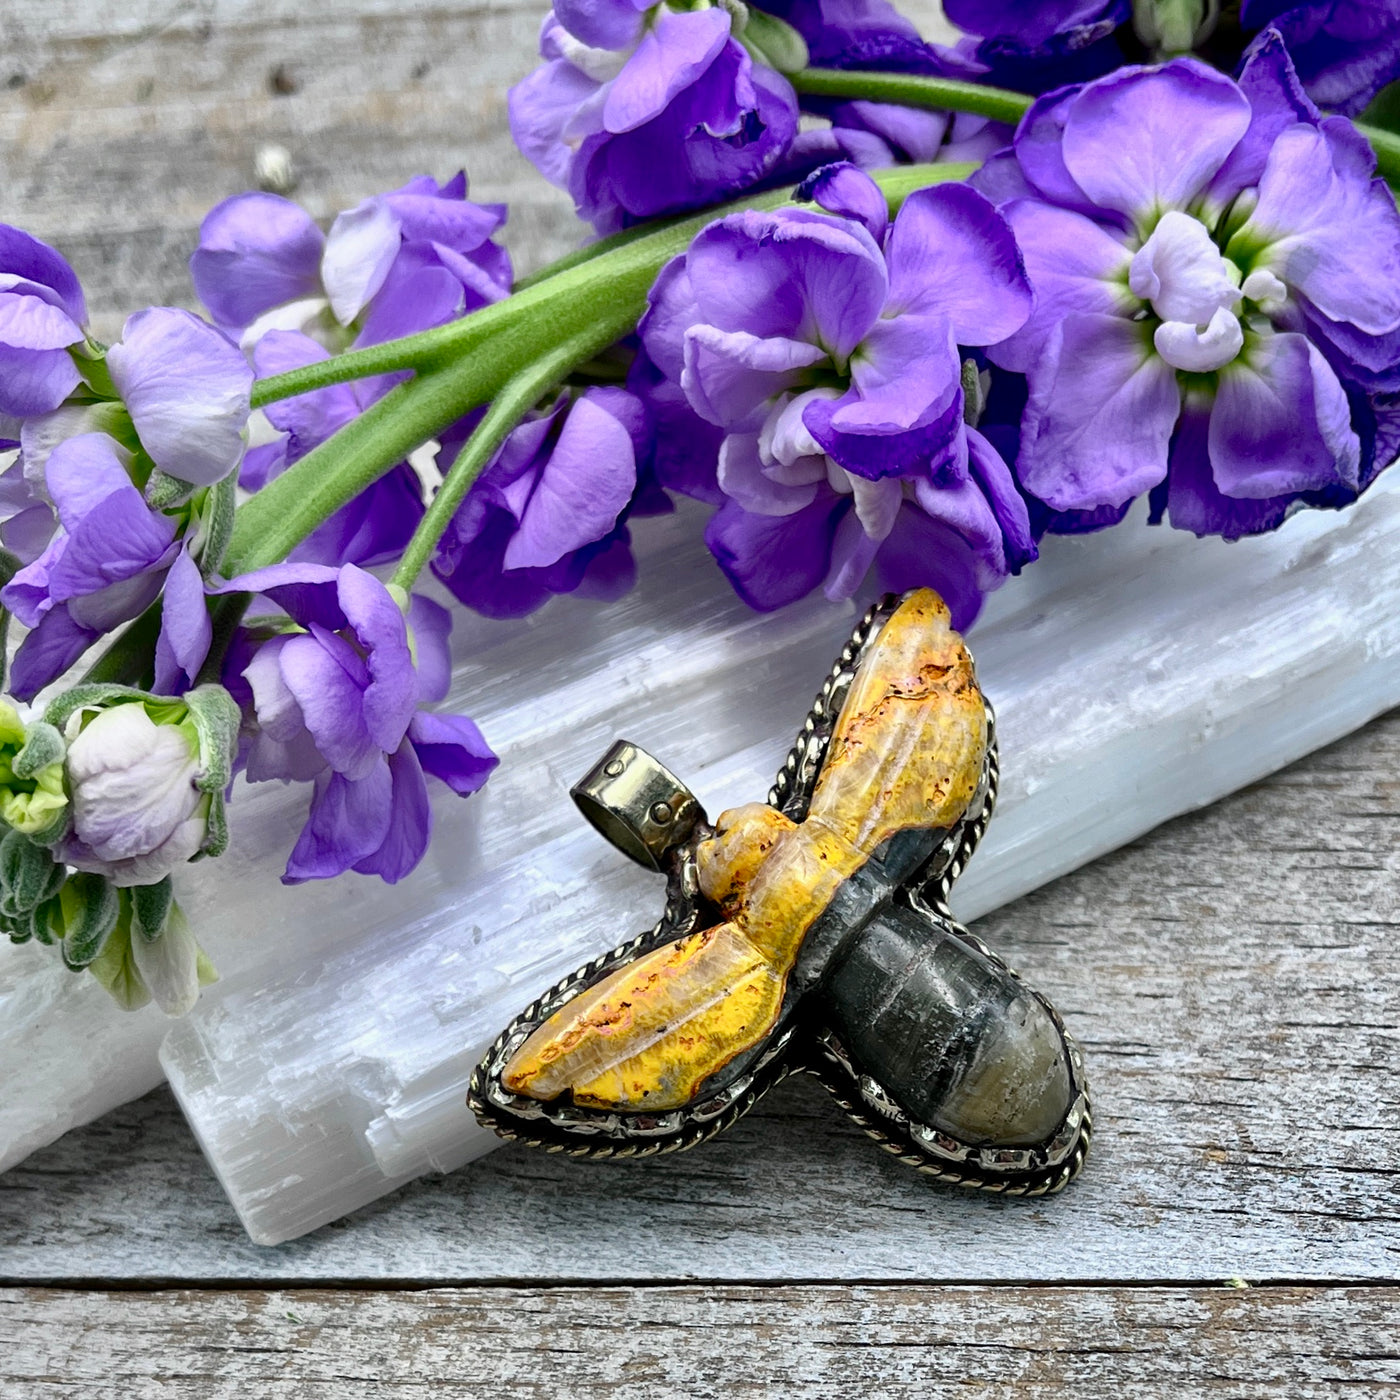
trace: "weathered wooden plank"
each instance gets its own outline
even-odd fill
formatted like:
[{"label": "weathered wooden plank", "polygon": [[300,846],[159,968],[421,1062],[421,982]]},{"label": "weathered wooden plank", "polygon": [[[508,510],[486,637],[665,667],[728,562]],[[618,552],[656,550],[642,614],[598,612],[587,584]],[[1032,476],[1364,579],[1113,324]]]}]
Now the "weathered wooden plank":
[{"label": "weathered wooden plank", "polygon": [[511,242],[521,264],[534,265],[582,239],[568,199],[545,183],[513,148],[506,125],[505,89],[532,66],[541,7],[515,0],[509,5],[457,8],[365,4],[324,6],[258,5],[143,6],[142,23],[119,23],[106,6],[72,5],[69,20],[34,5],[0,18],[0,216],[54,242],[72,259],[86,283],[98,328],[111,334],[125,314],[146,304],[192,302],[186,266],[202,215],[223,197],[253,185],[257,151],[272,143],[288,149],[298,175],[295,196],[321,218],[423,171],[444,178],[465,165],[478,198],[511,202]]},{"label": "weathered wooden plank", "polygon": [[675,1288],[449,1289],[404,1293],[307,1291],[79,1293],[16,1290],[0,1293],[0,1330],[9,1340],[1,1394],[69,1397],[198,1395],[204,1400],[376,1397],[420,1392],[541,1400],[605,1394],[618,1400],[675,1395],[706,1397],[965,1394],[986,1397],[1219,1397],[1377,1395],[1400,1388],[1400,1290],[1392,1288],[1138,1289],[1114,1290],[998,1288],[724,1286]]},{"label": "weathered wooden plank", "polygon": [[577,1164],[507,1148],[449,1178],[421,1181],[329,1229],[271,1251],[249,1245],[165,1095],[155,1095],[55,1144],[0,1179],[0,1277],[16,1282],[130,1278],[178,1281],[219,1279],[628,1282],[653,1279],[1044,1280],[1394,1279],[1400,1272],[1400,984],[1400,714],[1203,813],[1189,817],[983,921],[979,929],[1057,1002],[1087,1050],[1099,1133],[1085,1175],[1060,1198],[1032,1203],[955,1195],[881,1157],[809,1081],[786,1085],[728,1135],[684,1157],[620,1164]]}]

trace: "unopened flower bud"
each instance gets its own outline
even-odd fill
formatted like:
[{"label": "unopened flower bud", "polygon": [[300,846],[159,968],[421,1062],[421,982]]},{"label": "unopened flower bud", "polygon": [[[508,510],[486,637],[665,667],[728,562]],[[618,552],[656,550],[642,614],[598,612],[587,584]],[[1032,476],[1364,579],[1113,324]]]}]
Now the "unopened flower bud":
[{"label": "unopened flower bud", "polygon": [[239,711],[223,688],[205,685],[174,701],[124,692],[74,708],[66,718],[70,737],[67,761],[68,788],[72,799],[72,829],[61,848],[62,858],[78,869],[104,875],[120,888],[158,883],[176,866],[201,853],[219,854],[226,840],[222,791],[228,782]]},{"label": "unopened flower bud", "polygon": [[68,802],[63,783],[64,740],[55,728],[41,721],[26,726],[16,709],[6,701],[0,701],[0,820],[15,831],[28,836],[39,836],[55,831],[63,819]]}]

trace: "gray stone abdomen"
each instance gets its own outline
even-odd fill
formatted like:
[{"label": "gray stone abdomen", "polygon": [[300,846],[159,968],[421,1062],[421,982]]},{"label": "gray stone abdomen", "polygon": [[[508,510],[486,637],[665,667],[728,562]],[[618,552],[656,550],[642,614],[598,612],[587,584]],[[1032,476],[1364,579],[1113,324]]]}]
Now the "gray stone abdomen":
[{"label": "gray stone abdomen", "polygon": [[820,994],[829,1020],[862,1072],[869,1074],[915,1120],[974,1146],[1030,1147],[1050,1139],[1068,1114],[1075,1091],[1064,1038],[1044,1004],[1021,982],[957,935],[952,927],[903,907],[886,904],[869,920],[833,970]]}]

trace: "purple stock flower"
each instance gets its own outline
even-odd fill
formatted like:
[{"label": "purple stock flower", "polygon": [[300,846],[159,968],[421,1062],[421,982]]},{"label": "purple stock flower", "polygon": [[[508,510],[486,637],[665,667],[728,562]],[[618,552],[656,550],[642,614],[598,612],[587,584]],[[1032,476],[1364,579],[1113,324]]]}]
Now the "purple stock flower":
[{"label": "purple stock flower", "polygon": [[[162,611],[160,688],[169,690],[177,680],[176,671],[186,662],[186,680],[192,680],[208,649],[208,622],[198,570],[179,538],[179,523],[171,516],[150,510],[131,478],[132,453],[103,434],[84,434],[61,442],[48,456],[46,478],[61,527],[45,550],[0,592],[0,601],[30,630],[16,654],[10,678],[12,692],[26,701],[74,663],[102,634],[142,613],[160,594],[169,574],[173,582]],[[192,597],[188,586],[191,571],[195,582]]]},{"label": "purple stock flower", "polygon": [[1131,0],[945,0],[944,14],[970,37],[960,43],[956,52],[986,82],[1036,93],[1073,81],[1082,81],[1109,71],[1122,62],[1123,54],[1114,37],[1115,30],[1132,17]]},{"label": "purple stock flower", "polygon": [[482,787],[498,761],[473,722],[465,716],[429,713],[419,708],[446,696],[450,672],[447,642],[451,619],[442,607],[415,594],[406,617],[386,585],[351,564],[338,569],[314,564],[281,564],[236,578],[215,591],[260,593],[288,615],[297,629],[262,639],[242,668],[256,715],[256,729],[245,759],[248,780],[315,781],[309,818],[287,862],[284,883],[331,877],[351,869],[395,883],[414,869],[428,846],[432,821],[425,776],[436,776],[461,797]]},{"label": "purple stock flower", "polygon": [[545,62],[509,92],[510,125],[518,146],[547,179],[571,193],[580,215],[604,233],[638,220],[701,206],[758,184],[774,173],[797,131],[797,102],[790,83],[778,73],[754,62],[732,33],[729,11],[718,7],[680,13],[647,2],[572,0],[552,10],[542,26],[540,49]]},{"label": "purple stock flower", "polygon": [[[367,566],[388,561],[402,552],[424,512],[422,486],[411,465],[402,462],[322,523],[293,551],[293,559],[328,564],[351,563]],[[331,386],[267,405],[265,415],[280,434],[277,439],[248,451],[239,484],[254,492],[345,426],[387,390],[386,376]],[[329,357],[324,348],[301,332],[269,331],[257,344],[252,356],[259,375],[267,376],[314,363]]]},{"label": "purple stock flower", "polygon": [[1158,69],[1127,68],[1095,83],[1042,97],[1019,126],[1013,150],[984,167],[975,182],[997,196],[1022,248],[1037,299],[1026,327],[988,352],[994,363],[1028,375],[1029,391],[1017,467],[1020,484],[1056,511],[1113,511],[1147,490],[1178,527],[1233,537],[1275,527],[1294,503],[1344,504],[1386,463],[1381,396],[1400,387],[1400,219],[1387,186],[1373,178],[1374,156],[1346,118],[1322,118],[1300,89],[1280,40],[1275,34],[1254,53],[1238,84],[1194,60],[1177,60]]},{"label": "purple stock flower", "polygon": [[1315,102],[1355,117],[1380,89],[1400,75],[1400,4],[1395,0],[1285,0],[1243,0],[1240,18],[1247,30],[1273,25],[1283,38],[1303,86]]},{"label": "purple stock flower", "polygon": [[158,306],[128,317],[120,341],[107,351],[105,363],[145,454],[158,469],[195,486],[210,486],[233,472],[243,456],[253,376],[243,356],[224,335],[188,311]]},{"label": "purple stock flower", "polygon": [[441,542],[433,569],[459,600],[486,616],[502,618],[526,615],[557,593],[580,591],[597,598],[617,598],[633,584],[635,571],[624,521],[638,491],[639,476],[650,450],[651,423],[639,397],[618,388],[589,388],[573,400],[563,395],[547,413],[517,426],[469,493]]},{"label": "purple stock flower", "polygon": [[57,251],[13,226],[0,224],[0,414],[23,417],[56,409],[81,380],[69,348],[85,342],[86,307],[75,271]]},{"label": "purple stock flower", "polygon": [[372,344],[436,326],[508,295],[513,278],[508,253],[491,238],[506,218],[504,206],[475,204],[467,198],[467,177],[461,172],[444,185],[420,175],[398,190],[372,197],[337,217],[327,237],[300,206],[274,194],[246,193],[226,199],[205,217],[190,268],[197,293],[217,323],[235,335],[275,329],[317,328],[339,349],[353,331],[356,345]]},{"label": "purple stock flower", "polygon": [[829,212],[737,213],[711,225],[659,277],[640,331],[649,356],[701,416],[724,430],[716,484],[724,499],[707,532],[707,542],[738,592],[757,609],[780,607],[823,583],[830,598],[851,597],[878,556],[880,574],[894,587],[931,583],[943,591],[962,626],[975,614],[981,595],[1034,555],[1025,508],[996,449],[966,421],[975,418],[983,387],[974,362],[958,349],[1002,339],[1025,322],[1032,300],[1010,229],[986,199],[965,186],[947,184],[911,194],[892,225],[879,187],[852,166],[822,170],[804,190]]}]

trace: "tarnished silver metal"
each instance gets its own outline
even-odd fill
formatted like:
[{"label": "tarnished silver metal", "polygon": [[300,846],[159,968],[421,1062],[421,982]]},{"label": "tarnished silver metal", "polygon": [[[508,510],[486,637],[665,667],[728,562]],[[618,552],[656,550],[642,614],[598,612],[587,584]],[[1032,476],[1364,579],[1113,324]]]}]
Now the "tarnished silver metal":
[{"label": "tarnished silver metal", "polygon": [[[655,926],[571,974],[546,992],[505,1029],[474,1072],[467,1101],[482,1123],[507,1138],[578,1158],[630,1158],[688,1149],[726,1128],[748,1111],[769,1088],[794,1072],[814,1072],[852,1119],[884,1149],[919,1171],[949,1184],[1020,1197],[1057,1193],[1080,1171],[1088,1151],[1093,1126],[1081,1052],[1052,1005],[950,915],[948,892],[975,850],[995,806],[999,775],[994,715],[987,704],[987,751],[977,791],[964,814],[895,895],[898,907],[926,924],[929,936],[975,952],[1043,1010],[1063,1041],[1071,1088],[1069,1109],[1045,1140],[1007,1148],[963,1141],[908,1113],[893,1093],[862,1065],[818,1006],[780,1027],[755,1059],[714,1094],[666,1112],[644,1114],[579,1107],[570,1102],[541,1101],[510,1092],[502,1082],[502,1070],[532,1033],[573,998],[639,957],[695,930],[715,914],[699,892],[695,847],[709,829],[701,806],[678,779],[636,745],[617,743],[573,790],[573,795],[592,824],[635,861],[668,874],[666,913]],[[795,821],[805,818],[841,710],[862,659],[902,600],[890,594],[864,615],[831,668],[768,795],[768,803]],[[652,807],[664,801],[676,816],[659,822]]]},{"label": "tarnished silver metal", "polygon": [[627,740],[616,741],[599,762],[571,788],[570,795],[583,815],[608,841],[634,861],[653,871],[664,871],[669,855],[684,845],[705,820],[704,809],[687,787],[648,752]]}]

